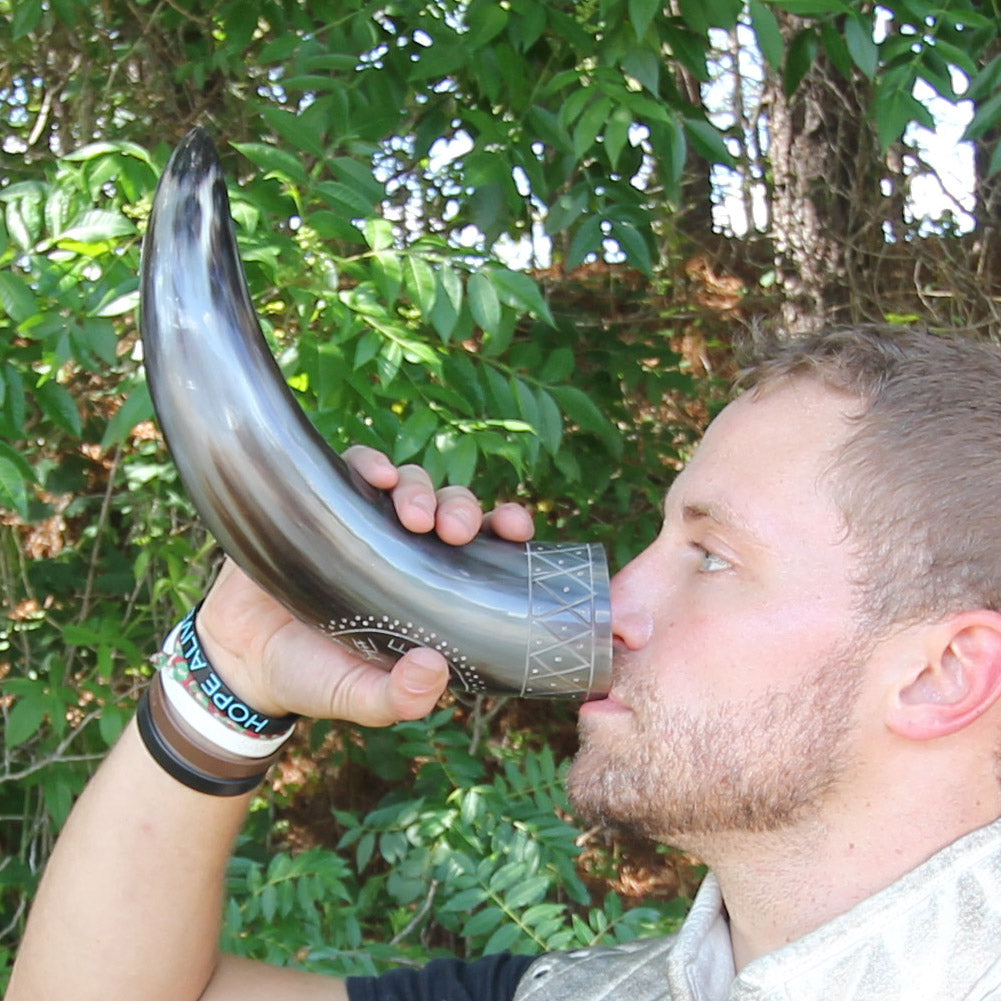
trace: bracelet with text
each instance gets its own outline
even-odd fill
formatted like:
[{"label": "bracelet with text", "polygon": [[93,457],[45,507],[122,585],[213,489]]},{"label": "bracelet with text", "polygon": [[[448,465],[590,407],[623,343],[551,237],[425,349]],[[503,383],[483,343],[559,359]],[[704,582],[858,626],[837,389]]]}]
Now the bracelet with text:
[{"label": "bracelet with text", "polygon": [[221,679],[204,653],[196,627],[195,618],[199,609],[200,604],[189,611],[172,633],[165,645],[165,652],[169,654],[177,652],[185,659],[189,672],[211,704],[226,721],[239,728],[262,737],[287,734],[299,717],[295,714],[273,717],[257,712],[239,699]]},{"label": "bracelet with text", "polygon": [[139,733],[152,758],[171,776],[188,787],[210,795],[231,796],[248,792],[261,783],[293,734],[298,716],[271,717],[257,712],[238,699],[219,678],[203,652],[195,627],[196,607],[169,633],[161,651],[152,660],[157,670],[139,703],[137,718]]}]

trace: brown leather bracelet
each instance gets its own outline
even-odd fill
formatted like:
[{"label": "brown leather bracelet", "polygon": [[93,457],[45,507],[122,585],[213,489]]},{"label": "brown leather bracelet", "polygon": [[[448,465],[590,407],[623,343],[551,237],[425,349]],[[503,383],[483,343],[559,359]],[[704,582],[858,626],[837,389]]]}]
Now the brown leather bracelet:
[{"label": "brown leather bracelet", "polygon": [[137,718],[140,734],[151,755],[171,776],[189,787],[208,794],[225,796],[238,795],[256,788],[264,778],[269,768],[282,754],[284,745],[267,757],[253,759],[235,755],[213,745],[195,731],[177,715],[164,694],[161,676],[157,674],[153,677],[140,702]]}]

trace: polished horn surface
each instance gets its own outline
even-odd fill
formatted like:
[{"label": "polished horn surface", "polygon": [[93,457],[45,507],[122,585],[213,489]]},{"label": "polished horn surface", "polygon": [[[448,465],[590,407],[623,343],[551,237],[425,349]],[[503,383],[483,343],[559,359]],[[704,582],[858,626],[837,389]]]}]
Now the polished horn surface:
[{"label": "polished horn surface", "polygon": [[293,397],[263,337],[246,286],[218,155],[208,133],[196,128],[176,149],[160,181],[143,247],[141,283],[141,327],[147,376],[159,422],[190,499],[227,554],[298,618],[321,629],[359,655],[387,665],[415,644],[434,647],[449,660],[455,689],[542,697],[595,698],[606,694],[611,684],[611,633],[608,574],[603,548],[592,544],[513,543],[482,536],[464,547],[451,547],[432,535],[417,535],[402,529],[387,497],[356,481],[345,463],[318,434]]}]

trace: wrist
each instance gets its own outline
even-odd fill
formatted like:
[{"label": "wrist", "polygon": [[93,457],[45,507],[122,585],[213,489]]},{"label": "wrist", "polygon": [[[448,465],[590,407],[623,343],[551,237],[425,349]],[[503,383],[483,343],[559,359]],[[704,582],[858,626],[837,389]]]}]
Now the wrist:
[{"label": "wrist", "polygon": [[246,793],[260,784],[294,732],[296,716],[284,715],[273,717],[250,706],[226,686],[205,654],[195,623],[197,609],[193,609],[169,634],[161,652],[154,659],[158,669],[140,702],[137,718],[140,735],[150,755],[170,775],[188,787],[210,795],[229,796]]},{"label": "wrist", "polygon": [[[219,681],[239,699],[262,715],[281,718],[289,711],[274,698],[258,676],[263,674],[263,651],[256,655],[253,662],[243,650],[233,650],[217,638],[224,630],[216,628],[214,607],[209,599],[195,608],[194,624],[200,644],[206,658],[210,662]],[[257,648],[251,647],[251,653]]]}]

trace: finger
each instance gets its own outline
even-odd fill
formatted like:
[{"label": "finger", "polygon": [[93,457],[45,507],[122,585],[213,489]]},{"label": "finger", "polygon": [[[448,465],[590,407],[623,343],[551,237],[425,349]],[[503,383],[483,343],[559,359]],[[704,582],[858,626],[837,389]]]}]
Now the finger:
[{"label": "finger", "polygon": [[343,719],[365,726],[387,726],[399,721],[422,718],[434,709],[447,684],[449,675],[447,661],[438,652],[425,648],[417,648],[405,654],[389,671],[365,662],[356,662],[354,669],[343,672],[329,695],[329,707],[322,715],[326,718]]},{"label": "finger", "polygon": [[408,720],[422,718],[434,709],[446,688],[449,678],[449,670],[447,660],[437,651],[422,647],[411,650],[398,661],[388,676],[389,701],[397,720]]},{"label": "finger", "polygon": [[342,453],[342,457],[354,471],[373,486],[379,489],[390,489],[395,488],[399,480],[398,470],[385,454],[371,447],[356,444],[349,447]]},{"label": "finger", "polygon": [[483,514],[481,506],[474,494],[465,487],[457,486],[449,486],[440,489],[436,495],[437,507],[435,521],[435,526],[439,536],[444,541],[453,545],[462,545],[472,540],[479,532],[483,523]]},{"label": "finger", "polygon": [[423,533],[431,531],[435,526],[437,503],[431,479],[428,473],[422,467],[415,465],[404,465],[397,470],[399,479],[392,493],[393,502],[400,521],[410,531]]},{"label": "finger", "polygon": [[499,537],[510,541],[523,542],[530,540],[534,535],[535,526],[533,518],[528,509],[517,503],[511,502],[500,504],[484,518],[483,527]]}]

